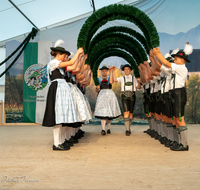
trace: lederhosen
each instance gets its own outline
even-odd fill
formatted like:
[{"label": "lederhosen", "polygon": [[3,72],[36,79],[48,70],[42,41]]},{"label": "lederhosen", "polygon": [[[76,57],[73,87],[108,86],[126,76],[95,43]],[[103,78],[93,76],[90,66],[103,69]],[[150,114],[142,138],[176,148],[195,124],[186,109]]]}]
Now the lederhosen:
[{"label": "lederhosen", "polygon": [[[161,90],[159,90],[156,94],[156,107],[155,111],[158,115],[159,114],[162,112],[162,105],[161,101],[162,103],[161,94]],[[161,80],[157,80],[158,85],[160,85]]]},{"label": "lederhosen", "polygon": [[[134,108],[135,104],[136,96],[134,90],[133,92],[134,83],[134,79],[132,75],[132,82],[126,82],[125,76],[124,79],[124,91],[121,92],[121,96],[123,111],[125,112],[130,111],[130,113],[133,113]],[[132,86],[132,91],[127,91],[125,90],[125,86]]]},{"label": "lederhosen", "polygon": [[166,81],[167,77],[165,77],[163,88],[163,115],[165,115],[170,118],[172,117],[172,102],[171,93],[170,91],[166,92],[165,91]]},{"label": "lederhosen", "polygon": [[145,114],[149,114],[150,110],[150,86],[147,90],[144,84],[143,88],[144,88],[143,98],[144,112]]},{"label": "lederhosen", "polygon": [[165,89],[166,81],[166,77],[162,76],[164,77],[161,77],[160,82],[161,84],[161,88],[163,88],[163,93],[161,93],[160,98],[160,100],[161,110],[160,110],[163,115],[165,115],[165,102],[164,97]]},{"label": "lederhosen", "polygon": [[187,96],[186,87],[179,88],[175,88],[175,86],[176,74],[172,74],[173,86],[173,90],[171,90],[171,94],[173,101],[172,99],[172,104],[173,116],[177,117],[175,118],[179,118],[183,116],[184,116],[185,107],[187,100]]},{"label": "lederhosen", "polygon": [[156,96],[157,92],[154,92],[155,86],[155,83],[153,83],[153,88],[152,86],[153,92],[153,93],[150,94],[150,109],[152,113],[156,113],[155,112],[156,108],[155,110],[156,104]]}]

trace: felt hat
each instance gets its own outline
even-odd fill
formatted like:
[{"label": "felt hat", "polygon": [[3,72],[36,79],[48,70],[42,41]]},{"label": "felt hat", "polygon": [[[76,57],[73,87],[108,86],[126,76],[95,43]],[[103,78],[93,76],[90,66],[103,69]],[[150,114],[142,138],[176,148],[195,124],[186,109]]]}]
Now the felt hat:
[{"label": "felt hat", "polygon": [[124,64],[121,68],[123,72],[125,67],[129,67],[131,70],[132,72],[132,68],[131,65],[127,64],[125,64],[125,66]]},{"label": "felt hat", "polygon": [[175,54],[170,55],[173,57],[178,56],[176,57],[180,57],[183,58],[186,62],[190,62],[189,58],[188,60],[188,55],[185,54],[185,52],[180,50],[181,51],[179,51]]},{"label": "felt hat", "polygon": [[104,70],[104,69],[108,70],[108,67],[104,66],[101,68],[100,69],[100,70]]},{"label": "felt hat", "polygon": [[185,47],[183,51],[181,50],[180,50],[176,53],[171,55],[172,57],[176,57],[175,56],[183,58],[186,62],[190,62],[189,58],[188,60],[188,55],[189,55],[193,52],[193,48],[189,43],[188,41],[185,45]]},{"label": "felt hat", "polygon": [[68,55],[69,57],[71,54],[69,51],[65,50],[66,49],[60,46],[63,42],[64,44],[64,41],[62,40],[57,40],[54,47],[50,47],[50,48],[52,51],[56,51],[64,53]]}]

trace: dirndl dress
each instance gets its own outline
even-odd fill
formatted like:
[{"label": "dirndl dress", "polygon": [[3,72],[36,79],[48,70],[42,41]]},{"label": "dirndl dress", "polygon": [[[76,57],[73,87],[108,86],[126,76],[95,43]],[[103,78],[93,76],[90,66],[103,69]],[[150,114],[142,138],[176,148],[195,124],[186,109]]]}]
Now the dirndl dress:
[{"label": "dirndl dress", "polygon": [[92,116],[90,110],[89,110],[86,102],[84,97],[82,93],[76,85],[76,79],[75,75],[70,75],[68,71],[65,74],[65,78],[67,82],[68,80],[68,85],[70,86],[72,95],[76,110],[78,122],[83,123],[92,119]]},{"label": "dirndl dress", "polygon": [[50,61],[47,66],[47,72],[49,79],[49,83],[50,85],[47,96],[46,107],[42,124],[42,126],[48,127],[52,127],[59,124],[65,125],[70,127],[74,123],[78,122],[78,119],[74,102],[71,91],[71,89],[67,82],[65,81],[64,76],[61,71],[62,70],[58,68],[60,61],[54,59],[54,60]]},{"label": "dirndl dress", "polygon": [[101,89],[98,95],[96,103],[95,110],[94,114],[96,118],[103,119],[107,119],[111,120],[120,116],[121,114],[121,112],[119,104],[117,98],[115,94],[111,88],[112,88],[111,84],[109,84],[106,82],[101,82]]},{"label": "dirndl dress", "polygon": [[[88,109],[90,113],[92,119],[92,113],[89,101],[85,94],[86,92],[86,88],[85,87],[80,85],[80,83],[77,83],[77,86],[82,93],[85,99]],[[90,120],[86,121],[85,122],[84,124],[88,124]]]}]

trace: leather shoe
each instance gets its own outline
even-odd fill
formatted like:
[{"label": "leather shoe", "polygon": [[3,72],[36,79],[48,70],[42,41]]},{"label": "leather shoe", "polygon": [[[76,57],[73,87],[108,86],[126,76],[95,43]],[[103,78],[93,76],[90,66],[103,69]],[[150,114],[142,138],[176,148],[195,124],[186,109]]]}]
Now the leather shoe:
[{"label": "leather shoe", "polygon": [[126,136],[130,136],[130,131],[126,130],[128,131],[125,132]]},{"label": "leather shoe", "polygon": [[59,150],[63,151],[71,149],[69,148],[71,147],[66,147],[62,144],[60,144],[57,146],[53,145],[53,150]]},{"label": "leather shoe", "polygon": [[178,146],[170,148],[171,150],[176,151],[188,151],[189,150],[189,146],[188,145],[185,147],[181,144],[178,145]]},{"label": "leather shoe", "polygon": [[107,131],[107,134],[111,134],[111,132],[109,128]]},{"label": "leather shoe", "polygon": [[102,130],[101,133],[102,135],[106,135],[106,134],[105,130]]},{"label": "leather shoe", "polygon": [[71,138],[70,137],[69,142],[74,143],[72,144],[77,144],[79,142],[77,138],[76,140],[72,135]]}]

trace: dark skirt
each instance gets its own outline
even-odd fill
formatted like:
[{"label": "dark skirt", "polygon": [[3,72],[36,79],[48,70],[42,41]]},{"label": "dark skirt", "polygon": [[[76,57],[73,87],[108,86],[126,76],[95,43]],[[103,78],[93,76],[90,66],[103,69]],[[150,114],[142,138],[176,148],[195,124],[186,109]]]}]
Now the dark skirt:
[{"label": "dark skirt", "polygon": [[[42,126],[47,127],[52,127],[59,124],[56,124],[55,115],[55,109],[56,95],[58,83],[57,81],[53,81],[50,86],[48,91],[46,103],[46,107],[43,120]],[[63,125],[61,126],[66,126],[76,128],[83,126],[81,122],[77,122],[75,123],[59,123]]]}]

